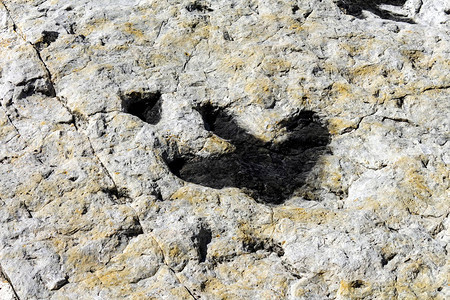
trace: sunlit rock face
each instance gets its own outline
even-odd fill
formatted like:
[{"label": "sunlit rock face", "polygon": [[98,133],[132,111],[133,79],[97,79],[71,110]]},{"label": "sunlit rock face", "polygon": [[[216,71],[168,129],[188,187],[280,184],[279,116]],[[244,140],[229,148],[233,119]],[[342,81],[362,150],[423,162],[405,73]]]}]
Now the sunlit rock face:
[{"label": "sunlit rock face", "polygon": [[0,299],[444,299],[448,296],[449,186],[450,7],[446,0],[315,0],[195,1],[107,0],[87,1],[1,0],[0,11]]}]

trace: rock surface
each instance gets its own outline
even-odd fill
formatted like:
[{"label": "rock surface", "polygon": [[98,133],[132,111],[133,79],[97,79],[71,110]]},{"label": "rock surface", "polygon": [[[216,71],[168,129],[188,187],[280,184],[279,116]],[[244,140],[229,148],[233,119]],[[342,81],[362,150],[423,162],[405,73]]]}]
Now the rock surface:
[{"label": "rock surface", "polygon": [[437,299],[448,299],[449,234],[450,92],[450,5],[446,0],[295,0],[209,1],[109,0],[1,0],[0,7],[0,299]]}]

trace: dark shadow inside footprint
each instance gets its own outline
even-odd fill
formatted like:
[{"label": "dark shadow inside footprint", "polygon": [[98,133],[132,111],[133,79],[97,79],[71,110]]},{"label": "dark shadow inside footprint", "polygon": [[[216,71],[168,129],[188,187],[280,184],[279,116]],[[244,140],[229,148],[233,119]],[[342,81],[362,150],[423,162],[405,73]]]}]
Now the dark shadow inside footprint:
[{"label": "dark shadow inside footprint", "polygon": [[128,113],[138,117],[142,120],[150,124],[156,124],[160,121],[161,117],[161,94],[158,92],[151,93],[147,92],[138,92],[134,91],[125,94],[121,96],[122,104],[122,108],[125,113]]},{"label": "dark shadow inside footprint", "polygon": [[203,118],[205,129],[226,140],[233,144],[236,148],[235,152],[207,157],[188,155],[180,156],[167,163],[170,169],[177,176],[186,181],[214,188],[235,187],[240,188],[259,201],[269,203],[279,203],[291,196],[296,189],[304,184],[307,175],[319,158],[325,151],[327,145],[330,141],[330,135],[325,125],[321,123],[314,111],[304,111],[280,124],[287,129],[288,138],[283,143],[264,142],[256,138],[238,125],[232,116],[222,109],[208,105],[198,109]]},{"label": "dark shadow inside footprint", "polygon": [[44,50],[42,49],[49,46],[49,45],[57,40],[59,36],[59,33],[54,31],[43,31],[42,34],[42,38],[36,44],[35,42],[35,46],[39,51]]},{"label": "dark shadow inside footprint", "polygon": [[402,7],[406,2],[406,0],[338,0],[337,3],[338,7],[345,13],[354,16],[358,18],[363,19],[362,11],[365,10],[370,12],[384,19],[400,22],[404,22],[414,24],[414,20],[405,15],[398,14],[387,10],[381,9],[380,5],[384,4],[389,5]]}]

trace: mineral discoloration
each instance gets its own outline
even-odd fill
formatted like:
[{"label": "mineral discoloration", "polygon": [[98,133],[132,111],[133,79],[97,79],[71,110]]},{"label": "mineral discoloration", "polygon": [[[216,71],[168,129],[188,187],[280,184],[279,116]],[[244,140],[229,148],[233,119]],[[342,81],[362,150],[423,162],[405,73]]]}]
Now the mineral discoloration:
[{"label": "mineral discoloration", "polygon": [[448,4],[441,0],[373,1],[286,1],[266,0],[244,1],[80,1],[2,0],[0,6],[0,299],[232,299],[444,299],[448,296],[449,186],[449,86],[450,45]]}]

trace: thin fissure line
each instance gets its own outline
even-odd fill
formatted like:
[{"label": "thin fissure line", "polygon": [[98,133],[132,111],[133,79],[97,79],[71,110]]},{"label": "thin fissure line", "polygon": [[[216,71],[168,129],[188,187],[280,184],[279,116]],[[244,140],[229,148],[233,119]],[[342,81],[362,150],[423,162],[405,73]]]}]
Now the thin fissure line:
[{"label": "thin fissure line", "polygon": [[11,288],[13,292],[14,296],[17,300],[20,300],[20,298],[17,293],[12,283],[10,278],[9,277],[3,269],[0,263],[0,277],[2,277],[7,281]]}]

